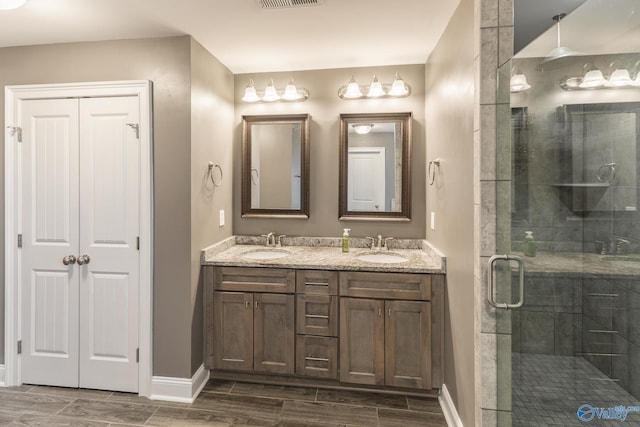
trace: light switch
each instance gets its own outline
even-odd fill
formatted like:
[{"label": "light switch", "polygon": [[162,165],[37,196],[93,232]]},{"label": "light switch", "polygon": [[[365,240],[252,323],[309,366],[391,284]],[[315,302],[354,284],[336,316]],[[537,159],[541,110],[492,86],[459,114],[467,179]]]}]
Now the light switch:
[{"label": "light switch", "polygon": [[225,225],[225,211],[223,210],[219,210],[219,226],[221,227]]}]

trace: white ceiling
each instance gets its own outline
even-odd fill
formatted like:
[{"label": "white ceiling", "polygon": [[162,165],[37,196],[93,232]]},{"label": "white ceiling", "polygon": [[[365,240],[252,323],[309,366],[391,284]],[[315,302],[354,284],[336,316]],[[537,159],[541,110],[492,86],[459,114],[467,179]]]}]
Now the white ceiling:
[{"label": "white ceiling", "polygon": [[425,63],[456,8],[460,0],[327,0],[320,6],[270,10],[262,10],[255,0],[29,0],[24,7],[11,11],[0,11],[0,47],[56,43],[185,35],[190,34],[235,74],[246,73]]},{"label": "white ceiling", "polygon": [[[640,52],[640,0],[589,0],[579,6],[561,21],[560,26],[561,45],[568,47],[580,53],[589,55]],[[545,57],[557,44],[557,26],[554,25],[519,52],[515,57],[522,58],[530,58]]]}]

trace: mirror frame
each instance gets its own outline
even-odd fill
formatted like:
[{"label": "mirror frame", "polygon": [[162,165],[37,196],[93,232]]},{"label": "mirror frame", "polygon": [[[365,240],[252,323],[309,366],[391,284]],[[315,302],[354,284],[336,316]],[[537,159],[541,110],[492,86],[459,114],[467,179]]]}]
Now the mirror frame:
[{"label": "mirror frame", "polygon": [[[298,218],[309,218],[310,182],[309,177],[310,161],[309,114],[292,114],[288,115],[243,115],[243,132],[241,162],[241,201],[242,217],[275,217]],[[300,209],[256,209],[251,207],[251,160],[252,126],[262,124],[300,124],[301,132],[301,155],[300,159],[301,165],[301,198]]]},{"label": "mirror frame", "polygon": [[[411,181],[410,164],[412,112],[401,112],[399,113],[381,113],[347,114],[340,114],[340,145],[339,168],[339,220],[373,220],[396,221],[411,221]],[[377,211],[351,211],[347,210],[348,174],[348,129],[352,124],[361,123],[372,123],[399,122],[402,129],[402,139],[401,143],[402,149],[402,170],[401,174],[402,192],[401,210],[397,212]]]}]

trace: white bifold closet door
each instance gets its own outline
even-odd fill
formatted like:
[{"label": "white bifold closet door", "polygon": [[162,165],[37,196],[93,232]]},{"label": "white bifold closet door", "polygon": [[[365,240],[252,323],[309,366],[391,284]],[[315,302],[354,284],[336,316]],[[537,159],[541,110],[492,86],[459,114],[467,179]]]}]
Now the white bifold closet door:
[{"label": "white bifold closet door", "polygon": [[[139,254],[137,243],[139,232],[139,163],[140,149],[137,131],[139,112],[139,97],[27,100],[21,101],[22,150],[21,155],[22,264],[21,273],[21,376],[24,383],[138,392],[138,322]],[[68,265],[62,263],[66,256]]]}]

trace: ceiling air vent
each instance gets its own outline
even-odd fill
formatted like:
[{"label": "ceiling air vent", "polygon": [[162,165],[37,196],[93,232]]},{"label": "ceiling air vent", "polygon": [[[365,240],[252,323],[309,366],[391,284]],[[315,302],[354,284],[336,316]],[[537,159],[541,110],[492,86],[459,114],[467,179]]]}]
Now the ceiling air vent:
[{"label": "ceiling air vent", "polygon": [[289,8],[307,7],[314,6],[318,6],[324,4],[325,0],[256,0],[260,8],[267,10]]}]

